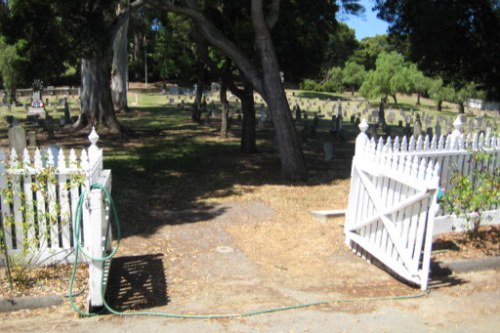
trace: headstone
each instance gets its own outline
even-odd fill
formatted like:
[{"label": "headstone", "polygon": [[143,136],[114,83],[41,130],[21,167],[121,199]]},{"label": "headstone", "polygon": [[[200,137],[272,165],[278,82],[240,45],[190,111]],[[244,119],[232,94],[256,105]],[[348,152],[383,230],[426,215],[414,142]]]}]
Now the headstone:
[{"label": "headstone", "polygon": [[35,148],[37,145],[36,136],[36,132],[32,131],[31,131],[29,132],[28,133],[28,147],[31,148]]},{"label": "headstone", "polygon": [[333,146],[332,142],[325,142],[324,145],[325,161],[329,162],[333,160]]},{"label": "headstone", "polygon": [[406,122],[404,133],[405,136],[409,137],[412,133],[411,124],[408,122]]},{"label": "headstone", "polygon": [[54,137],[54,132],[53,121],[52,117],[47,117],[45,123],[45,128],[47,132],[48,138],[49,139],[53,139]]},{"label": "headstone", "polygon": [[25,131],[22,127],[18,126],[12,126],[14,127],[10,128],[8,132],[9,144],[10,149],[15,149],[18,155],[22,154],[24,150],[26,147],[26,135]]},{"label": "headstone", "polygon": [[415,124],[414,122],[413,134],[415,138],[418,138],[421,134],[422,136],[422,126],[419,115],[417,113],[416,117]]},{"label": "headstone", "polygon": [[440,138],[441,134],[441,126],[439,122],[437,122],[434,130],[435,132],[435,136],[438,138]]},{"label": "headstone", "polygon": [[220,87],[221,88],[219,83],[212,82],[211,85],[211,92],[215,93],[220,91]]},{"label": "headstone", "polygon": [[41,100],[41,92],[39,91],[33,91],[32,97],[33,101],[37,101]]},{"label": "headstone", "polygon": [[169,93],[173,95],[177,95],[179,94],[179,90],[177,85],[174,85],[169,88]]},{"label": "headstone", "polygon": [[388,123],[392,124],[395,120],[395,113],[393,111],[389,111],[388,116],[387,114],[387,119]]},{"label": "headstone", "polygon": [[295,118],[296,122],[301,122],[302,118],[301,110],[298,104],[296,104],[294,108],[295,110]]}]

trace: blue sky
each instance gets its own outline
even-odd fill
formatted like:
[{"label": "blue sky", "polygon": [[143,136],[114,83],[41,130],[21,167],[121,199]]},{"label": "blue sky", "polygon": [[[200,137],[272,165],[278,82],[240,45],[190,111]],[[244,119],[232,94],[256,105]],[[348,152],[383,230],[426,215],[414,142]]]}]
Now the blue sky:
[{"label": "blue sky", "polygon": [[386,34],[388,25],[385,21],[380,20],[376,17],[376,13],[370,9],[373,7],[372,1],[368,0],[361,0],[360,2],[365,8],[365,13],[357,17],[354,16],[350,16],[346,18],[339,17],[337,18],[347,24],[350,28],[355,30],[356,39],[360,40],[366,37],[372,37],[376,35],[382,34]]}]

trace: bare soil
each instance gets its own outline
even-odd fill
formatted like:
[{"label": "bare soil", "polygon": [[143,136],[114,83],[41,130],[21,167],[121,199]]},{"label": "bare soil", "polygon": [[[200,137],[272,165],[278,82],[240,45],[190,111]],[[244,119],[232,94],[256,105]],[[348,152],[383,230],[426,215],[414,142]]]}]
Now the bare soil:
[{"label": "bare soil", "polygon": [[[210,177],[200,179],[193,176],[201,170],[195,168],[187,178],[180,171],[172,172],[160,171],[148,177],[140,177],[135,173],[114,175],[113,181],[119,183],[120,193],[113,194],[119,205],[124,238],[110,275],[110,305],[121,311],[154,309],[161,312],[191,313],[241,313],[263,307],[276,307],[327,299],[344,299],[409,295],[419,295],[421,291],[394,278],[389,274],[353,254],[344,243],[343,216],[322,224],[312,218],[309,211],[323,209],[345,209],[349,188],[350,153],[339,150],[335,164],[323,162],[317,144],[306,145],[305,154],[311,168],[311,178],[307,183],[291,185],[279,181],[278,161],[273,153],[265,151],[253,156],[241,157],[238,166],[231,169],[209,169]],[[10,290],[3,269],[0,273],[0,295],[7,298],[26,295],[66,294],[70,267],[36,268],[28,279]],[[481,241],[465,242],[460,235],[445,235],[435,240],[435,250],[449,250],[435,255],[437,259],[455,259],[499,255],[498,228],[483,229]],[[129,149],[169,135],[162,131],[138,135],[130,130],[125,139],[102,136],[100,145],[106,149]],[[330,310],[352,313],[364,313],[376,310],[376,303],[354,303],[341,306],[333,304]],[[69,144],[85,146],[86,138],[83,132],[76,136],[61,131],[55,136]],[[86,266],[81,265],[76,290],[83,290],[78,303],[85,308],[86,284]],[[54,312],[67,315],[72,313],[66,301],[64,306],[54,308]],[[216,125],[207,128],[209,140],[216,141]],[[221,159],[235,157],[226,152],[216,158]],[[200,191],[207,181],[212,183],[209,190]],[[239,179],[230,178],[234,170],[238,171]],[[45,310],[30,310],[29,314],[36,315]]]}]

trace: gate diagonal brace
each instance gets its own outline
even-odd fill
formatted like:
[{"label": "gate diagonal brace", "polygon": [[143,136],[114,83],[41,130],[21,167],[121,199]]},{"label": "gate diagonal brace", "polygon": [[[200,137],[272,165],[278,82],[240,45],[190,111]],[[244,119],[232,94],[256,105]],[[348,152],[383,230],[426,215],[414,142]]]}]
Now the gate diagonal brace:
[{"label": "gate diagonal brace", "polygon": [[386,216],[409,206],[430,196],[432,192],[429,188],[422,192],[418,192],[401,202],[386,208],[379,198],[376,192],[376,189],[364,172],[359,172],[360,178],[364,185],[373,204],[377,214],[366,219],[359,224],[348,229],[351,232],[358,230],[371,224],[376,221],[381,220],[385,227],[404,264],[408,269],[411,265],[411,254],[409,250],[405,245],[401,243],[400,238],[394,225],[394,221]]}]

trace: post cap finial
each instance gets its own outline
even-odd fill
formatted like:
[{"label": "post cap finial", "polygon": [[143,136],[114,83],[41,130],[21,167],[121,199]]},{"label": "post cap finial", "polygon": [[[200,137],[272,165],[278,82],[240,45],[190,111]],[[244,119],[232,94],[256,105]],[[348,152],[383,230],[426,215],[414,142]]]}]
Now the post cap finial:
[{"label": "post cap finial", "polygon": [[368,130],[369,126],[367,122],[366,123],[366,119],[363,118],[363,119],[359,125],[358,126],[358,127],[362,133],[364,133]]},{"label": "post cap finial", "polygon": [[95,130],[95,127],[92,127],[92,130],[88,137],[88,138],[92,145],[96,145],[99,139],[99,136]]}]

